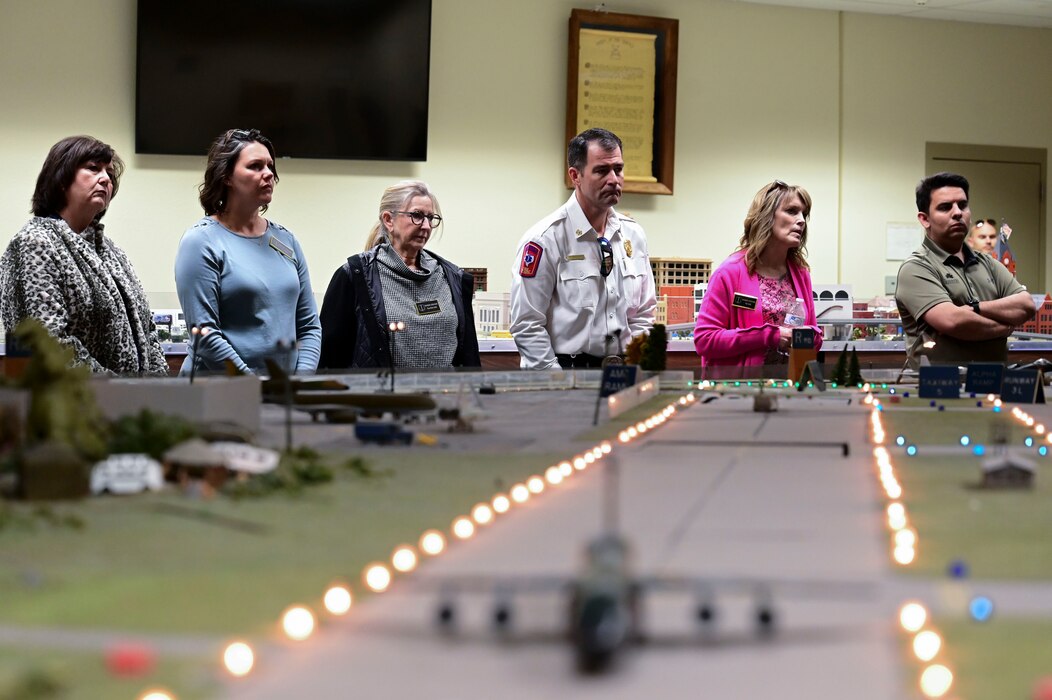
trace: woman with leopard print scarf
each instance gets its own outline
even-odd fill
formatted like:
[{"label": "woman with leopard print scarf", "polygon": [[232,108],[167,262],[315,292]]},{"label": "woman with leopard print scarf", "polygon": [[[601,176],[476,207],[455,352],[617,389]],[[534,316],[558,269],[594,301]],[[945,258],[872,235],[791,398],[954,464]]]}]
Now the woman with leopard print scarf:
[{"label": "woman with leopard print scarf", "polygon": [[33,217],[11,240],[0,261],[1,314],[8,335],[27,316],[40,320],[52,336],[73,350],[76,363],[86,365],[95,373],[125,375],[163,375],[169,372],[144,291],[125,253],[104,234],[101,220],[117,190],[124,164],[112,147],[90,136],[75,136],[64,139],[52,147],[39,174],[32,200]]}]

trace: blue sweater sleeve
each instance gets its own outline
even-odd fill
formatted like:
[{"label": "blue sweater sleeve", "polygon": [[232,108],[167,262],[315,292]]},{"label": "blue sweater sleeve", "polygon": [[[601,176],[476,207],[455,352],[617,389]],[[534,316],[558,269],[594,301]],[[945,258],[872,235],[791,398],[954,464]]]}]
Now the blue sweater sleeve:
[{"label": "blue sweater sleeve", "polygon": [[[198,344],[197,353],[206,367],[216,367],[230,359],[241,372],[252,373],[251,369],[239,355],[224,335],[220,319],[221,274],[226,263],[224,250],[214,242],[205,227],[195,226],[187,230],[179,244],[175,264],[175,275],[178,297],[186,319],[188,329],[195,326],[209,331]],[[194,341],[190,338],[191,348]]]}]

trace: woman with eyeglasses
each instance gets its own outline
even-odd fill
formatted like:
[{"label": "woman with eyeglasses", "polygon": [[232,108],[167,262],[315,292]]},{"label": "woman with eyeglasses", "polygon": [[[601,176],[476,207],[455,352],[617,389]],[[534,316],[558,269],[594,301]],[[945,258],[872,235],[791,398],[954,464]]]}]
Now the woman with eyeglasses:
[{"label": "woman with eyeglasses", "polygon": [[12,238],[0,262],[0,287],[3,291],[2,316],[10,344],[14,328],[27,317],[37,318],[54,338],[72,350],[76,364],[88,367],[94,373],[128,375],[164,375],[168,368],[153,321],[152,313],[145,293],[128,257],[105,233],[101,220],[117,192],[124,164],[112,147],[90,136],[73,136],[56,143],[50,150],[41,169],[32,198],[32,219]]},{"label": "woman with eyeglasses", "polygon": [[439,201],[424,182],[407,180],[386,188],[381,199],[378,218],[371,229],[364,252],[350,257],[334,274],[326,292],[321,310],[322,340],[320,367],[326,368],[441,368],[476,367],[481,366],[472,308],[473,276],[424,247],[442,221]]},{"label": "woman with eyeglasses", "polygon": [[[712,368],[711,376],[744,376],[746,367],[787,364],[793,325],[809,326],[816,331],[815,348],[821,347],[821,331],[817,326],[809,267],[805,258],[807,228],[812,202],[806,190],[777,180],[758,190],[748,211],[738,249],[713,272],[699,312],[694,333],[695,346],[704,367]],[[803,323],[799,324],[791,312],[798,299],[803,301]]]},{"label": "woman with eyeglasses", "polygon": [[223,369],[228,360],[243,373],[264,373],[268,358],[296,373],[311,373],[316,369],[320,350],[320,327],[305,257],[297,240],[287,229],[263,217],[271,201],[277,180],[274,145],[257,130],[229,130],[217,138],[210,148],[199,199],[206,215],[185,232],[179,245],[175,266],[176,286],[187,325],[203,331],[191,342],[181,371]]}]

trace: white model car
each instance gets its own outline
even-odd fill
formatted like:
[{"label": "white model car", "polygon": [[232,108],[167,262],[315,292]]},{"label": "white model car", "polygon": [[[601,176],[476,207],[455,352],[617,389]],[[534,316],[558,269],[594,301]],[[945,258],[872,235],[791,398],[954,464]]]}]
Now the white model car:
[{"label": "white model car", "polygon": [[161,463],[144,454],[115,454],[95,464],[91,471],[90,482],[90,489],[93,494],[100,494],[106,492],[120,495],[138,493],[148,490],[157,491],[163,487],[163,471]]},{"label": "white model car", "polygon": [[241,443],[225,441],[211,442],[210,447],[225,456],[227,468],[233,471],[254,474],[262,474],[273,470],[279,465],[280,455],[277,451]]}]

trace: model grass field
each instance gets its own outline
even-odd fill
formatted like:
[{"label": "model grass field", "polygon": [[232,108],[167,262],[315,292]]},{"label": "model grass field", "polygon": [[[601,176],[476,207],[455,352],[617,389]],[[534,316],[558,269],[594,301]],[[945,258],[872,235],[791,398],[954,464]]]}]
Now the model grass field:
[{"label": "model grass field", "polygon": [[947,656],[958,670],[956,675],[954,697],[976,700],[1008,698],[1032,699],[1037,679],[1050,677],[1048,648],[1052,633],[1052,621],[1000,618],[996,616],[986,623],[979,624],[963,619],[935,619],[934,624],[943,634]]},{"label": "model grass field", "polygon": [[[316,603],[328,584],[339,578],[350,583],[359,601],[367,595],[358,581],[366,564],[386,560],[397,545],[415,542],[428,527],[448,532],[451,521],[492,496],[568,457],[571,453],[483,453],[416,447],[366,450],[364,459],[347,464],[347,454],[322,455],[334,478],[328,483],[256,497],[192,499],[175,490],[129,497],[104,497],[39,506],[16,502],[3,502],[5,526],[0,527],[0,626],[52,631],[58,638],[54,648],[24,649],[0,638],[0,699],[133,697],[147,685],[159,684],[175,692],[179,698],[214,697],[219,650],[231,637],[274,639],[277,620],[284,608],[293,602]],[[121,678],[106,671],[101,653],[66,652],[69,644],[61,640],[64,631],[144,634],[157,639],[198,639],[189,655],[158,654],[157,669],[145,677]],[[668,404],[679,394],[659,396],[603,426],[612,433]],[[599,437],[579,435],[578,451],[592,447]],[[51,696],[31,690],[37,682],[58,688]]]},{"label": "model grass field", "polygon": [[[952,587],[951,568],[964,566],[965,583],[989,581],[1022,581],[1052,584],[1052,511],[1047,506],[1052,495],[1052,484],[1044,475],[1047,457],[1038,456],[1036,446],[1044,443],[1032,430],[1010,416],[1008,408],[995,412],[987,401],[977,408],[975,399],[939,401],[935,409],[927,407],[929,400],[905,399],[899,404],[885,404],[882,419],[895,468],[918,540],[917,559],[899,572],[904,576],[941,580]],[[962,698],[1030,698],[1037,680],[1049,675],[1047,648],[1052,635],[1052,620],[1000,616],[994,599],[994,614],[984,623],[970,619],[965,609],[933,621],[944,638],[945,655],[956,669],[954,696]],[[1032,460],[1039,468],[1032,490],[980,489],[982,456],[974,454],[974,445],[983,445],[984,457],[999,448],[990,442],[1000,432],[1007,447]],[[909,648],[903,648],[905,663],[917,665]],[[915,456],[908,456],[904,447],[912,444],[918,448]],[[1023,441],[1034,436],[1034,446],[1027,450]],[[968,434],[969,447],[961,446],[961,437]],[[902,436],[906,446],[895,446],[896,437]],[[936,454],[956,447],[957,454]]]}]

